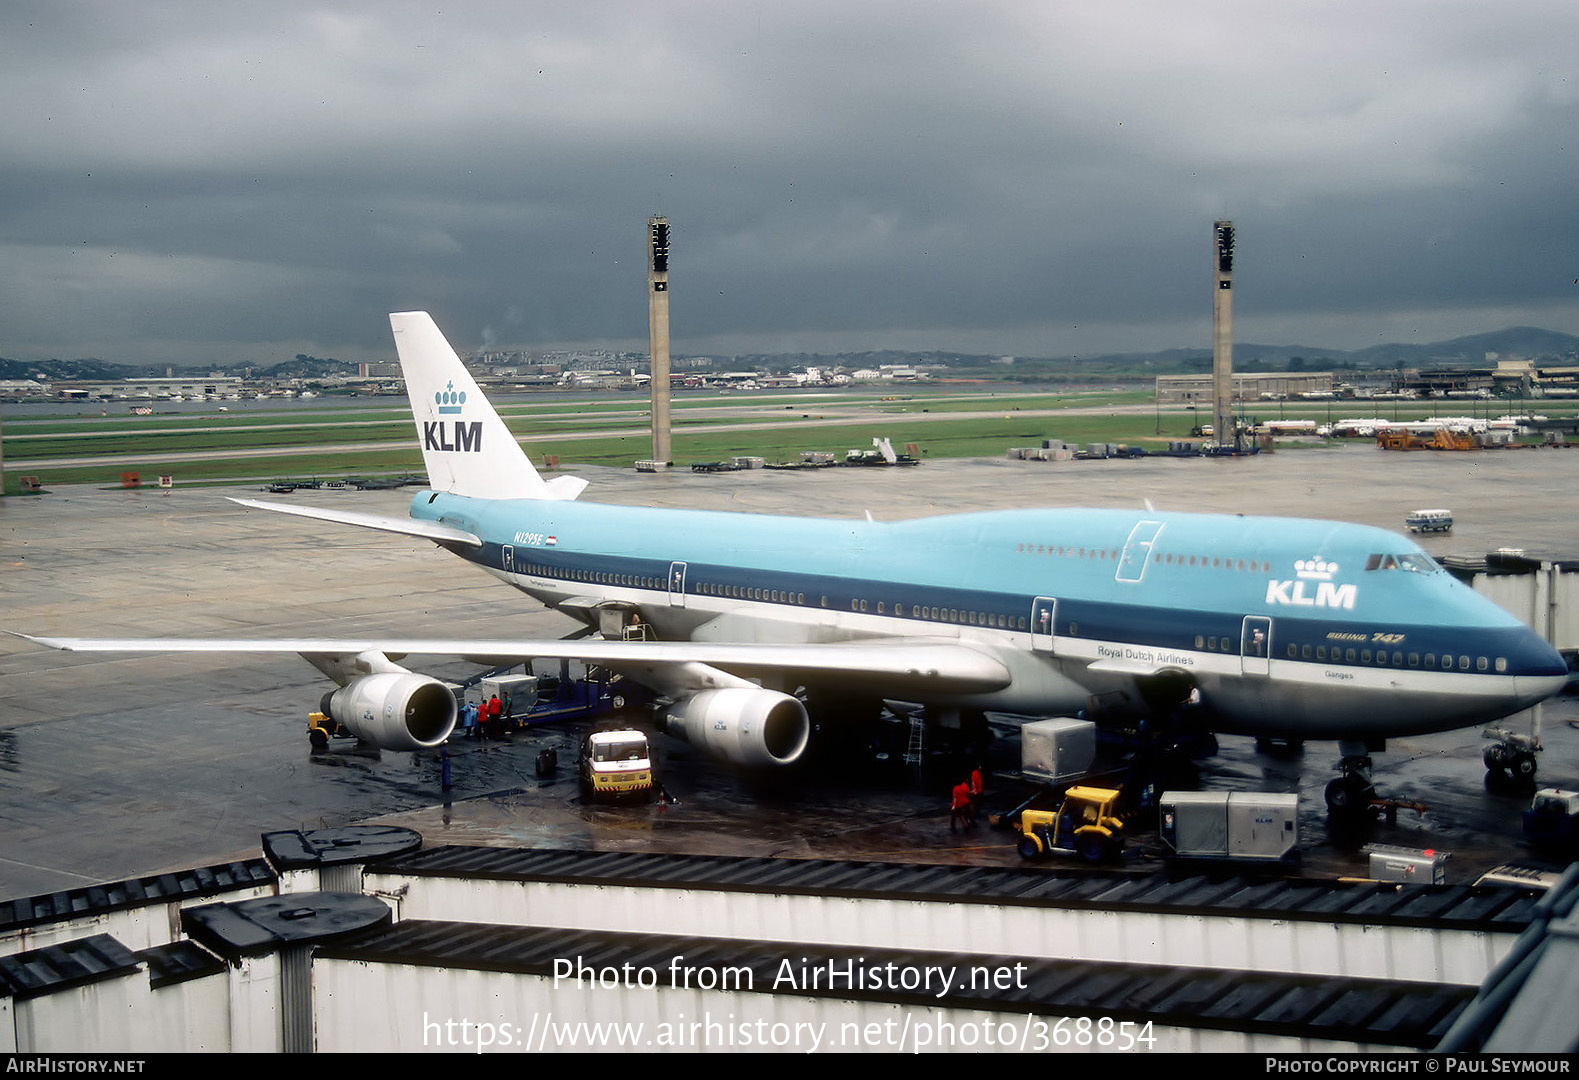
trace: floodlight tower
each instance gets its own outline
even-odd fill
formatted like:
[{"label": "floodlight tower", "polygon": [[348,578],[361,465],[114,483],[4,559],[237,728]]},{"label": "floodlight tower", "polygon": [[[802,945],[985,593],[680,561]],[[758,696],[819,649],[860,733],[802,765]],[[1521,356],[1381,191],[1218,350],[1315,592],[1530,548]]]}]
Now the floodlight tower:
[{"label": "floodlight tower", "polygon": [[652,438],[652,461],[672,465],[670,419],[670,342],[668,285],[669,225],[666,218],[655,216],[648,219],[648,279]]},{"label": "floodlight tower", "polygon": [[1237,445],[1232,402],[1233,375],[1232,364],[1232,277],[1235,230],[1231,221],[1219,220],[1214,225],[1215,255],[1213,325],[1213,365],[1214,439],[1220,445]]}]

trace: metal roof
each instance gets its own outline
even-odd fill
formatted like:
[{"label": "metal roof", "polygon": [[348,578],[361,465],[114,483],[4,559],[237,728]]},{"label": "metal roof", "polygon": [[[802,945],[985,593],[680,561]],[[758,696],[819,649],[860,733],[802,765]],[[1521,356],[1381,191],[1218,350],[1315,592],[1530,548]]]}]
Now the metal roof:
[{"label": "metal roof", "polygon": [[181,926],[187,935],[218,954],[232,960],[264,954],[292,945],[311,944],[375,928],[392,920],[390,908],[380,899],[353,893],[298,892],[231,903],[216,903],[186,908],[181,911]]},{"label": "metal roof", "polygon": [[414,830],[393,826],[355,825],[312,830],[287,830],[262,833],[261,839],[265,858],[281,870],[313,869],[350,863],[366,863],[420,849],[422,836]]},{"label": "metal roof", "polygon": [[1571,1053],[1579,1049],[1579,1024],[1573,1004],[1579,1000],[1579,863],[1571,864],[1558,883],[1544,896],[1530,925],[1484,983],[1476,997],[1436,1049],[1443,1052],[1471,1052],[1512,1053],[1551,1052]]},{"label": "metal roof", "polygon": [[248,860],[183,870],[0,902],[0,933],[58,921],[138,908],[143,906],[214,895],[271,884],[277,879],[265,860],[258,858]]},{"label": "metal roof", "polygon": [[136,952],[135,957],[148,965],[150,986],[157,989],[225,971],[226,967],[223,961],[194,942],[183,940]]},{"label": "metal roof", "polygon": [[[590,969],[635,970],[659,986],[705,986],[708,973],[733,972],[737,989],[794,996],[872,1001],[1055,1017],[1086,1017],[1174,1026],[1264,1033],[1298,1038],[1410,1047],[1434,1046],[1473,996],[1473,987],[1429,985],[1413,982],[957,953],[909,951],[678,936],[415,920],[399,923],[379,935],[317,948],[316,959],[464,969],[554,977],[554,962],[575,959]],[[963,972],[979,966],[1018,971],[1010,988],[894,988],[885,972],[937,965]],[[847,967],[856,975],[828,986],[826,972]],[[808,972],[822,972],[823,984],[809,987]],[[786,962],[797,980],[785,985]]]},{"label": "metal roof", "polygon": [[773,893],[892,898],[1086,909],[1094,904],[1123,911],[1287,919],[1518,933],[1531,921],[1540,893],[1508,886],[1422,885],[1318,879],[1265,879],[1243,876],[1193,876],[1019,867],[975,867],[759,857],[623,853],[446,845],[381,863],[378,872],[426,876]]},{"label": "metal roof", "polygon": [[136,972],[141,967],[137,957],[111,935],[99,934],[88,937],[0,958],[0,992],[17,1000],[42,996],[62,990]]}]

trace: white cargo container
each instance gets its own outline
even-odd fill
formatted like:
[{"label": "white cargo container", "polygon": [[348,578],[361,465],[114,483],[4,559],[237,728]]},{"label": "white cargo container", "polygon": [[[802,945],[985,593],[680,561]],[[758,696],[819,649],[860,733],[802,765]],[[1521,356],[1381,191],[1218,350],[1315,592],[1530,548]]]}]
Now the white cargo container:
[{"label": "white cargo container", "polygon": [[1088,774],[1096,757],[1096,725],[1092,722],[1069,718],[1054,718],[1024,724],[1021,729],[1022,757],[1022,774],[1028,778],[1054,783],[1080,778]]},{"label": "white cargo container", "polygon": [[1161,840],[1178,856],[1263,860],[1280,860],[1298,850],[1298,795],[1267,792],[1169,792],[1159,799]]},{"label": "white cargo container", "polygon": [[537,701],[537,676],[524,675],[504,675],[485,678],[467,689],[466,700],[481,705],[487,702],[492,696],[497,695],[503,701],[507,694],[511,700],[512,711],[516,717],[522,717]]}]

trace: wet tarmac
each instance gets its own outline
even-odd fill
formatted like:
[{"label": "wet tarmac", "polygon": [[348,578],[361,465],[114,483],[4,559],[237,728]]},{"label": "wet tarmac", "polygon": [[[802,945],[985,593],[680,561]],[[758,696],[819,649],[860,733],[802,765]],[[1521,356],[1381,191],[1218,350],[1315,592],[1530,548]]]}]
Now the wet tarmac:
[{"label": "wet tarmac", "polygon": [[[345,748],[311,754],[303,725],[327,684],[302,660],[242,656],[59,654],[7,637],[0,647],[0,899],[258,854],[261,831],[376,821],[414,826],[431,842],[499,843],[582,848],[1016,864],[1011,836],[986,827],[949,832],[945,765],[918,779],[887,763],[849,759],[835,773],[754,782],[662,738],[659,751],[676,805],[582,806],[572,774],[577,730],[543,728],[501,743],[455,743],[453,792],[444,799],[434,758]],[[0,626],[30,633],[105,636],[296,636],[352,633],[536,638],[561,636],[574,626],[427,543],[244,510],[214,490],[116,491],[67,487],[45,497],[0,499]],[[930,462],[917,469],[646,475],[590,468],[588,497],[607,502],[888,518],[1023,505],[1112,505],[1343,518],[1398,529],[1411,508],[1450,506],[1459,521],[1453,534],[1423,541],[1432,553],[1479,554],[1502,547],[1579,553],[1579,451],[1389,454],[1361,446],[1274,454],[1242,461],[1165,460],[1059,463],[992,461]],[[1376,766],[1384,794],[1428,807],[1353,836],[1330,836],[1320,795],[1338,757],[1332,744],[1311,743],[1297,758],[1259,753],[1251,739],[1222,738],[1220,752],[1181,777],[1211,789],[1300,791],[1304,874],[1364,874],[1363,841],[1451,850],[1450,880],[1467,880],[1497,862],[1544,863],[1525,846],[1518,816],[1529,793],[1486,788],[1478,729],[1391,741]],[[1570,697],[1545,706],[1540,783],[1579,784],[1579,706]],[[298,502],[403,515],[410,492],[310,491],[288,497]],[[988,807],[1017,801],[1015,739],[995,743]],[[543,744],[558,747],[558,774],[539,779],[533,765]],[[411,666],[453,680],[475,670],[452,660]],[[1156,843],[1133,843],[1130,866],[1157,866]]]}]

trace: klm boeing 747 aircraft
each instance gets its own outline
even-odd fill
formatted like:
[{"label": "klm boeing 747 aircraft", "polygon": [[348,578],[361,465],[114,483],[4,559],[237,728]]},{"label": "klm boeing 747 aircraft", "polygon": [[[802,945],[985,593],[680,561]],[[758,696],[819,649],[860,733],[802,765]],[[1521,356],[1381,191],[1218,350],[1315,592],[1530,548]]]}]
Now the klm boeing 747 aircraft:
[{"label": "klm boeing 747 aircraft", "polygon": [[[404,519],[240,500],[249,506],[425,538],[604,635],[584,640],[376,640],[205,641],[38,638],[44,645],[75,650],[299,652],[341,685],[329,701],[335,718],[365,739],[396,750],[434,747],[450,736],[456,705],[442,684],[393,662],[406,653],[513,659],[565,657],[602,664],[654,689],[666,729],[729,761],[756,766],[789,765],[803,755],[812,726],[807,704],[851,697],[1034,716],[1076,713],[1096,695],[1121,695],[1138,705],[1167,712],[1187,698],[1213,731],[1296,739],[1335,739],[1357,760],[1377,740],[1493,721],[1541,701],[1564,685],[1568,669],[1557,652],[1509,614],[1452,578],[1411,540],[1377,528],[1315,520],[1088,509],[1042,509],[959,514],[893,523],[626,507],[578,502],[585,480],[540,476],[426,312],[390,316],[430,481]],[[1369,791],[1362,769],[1334,789],[1339,804]]]}]

